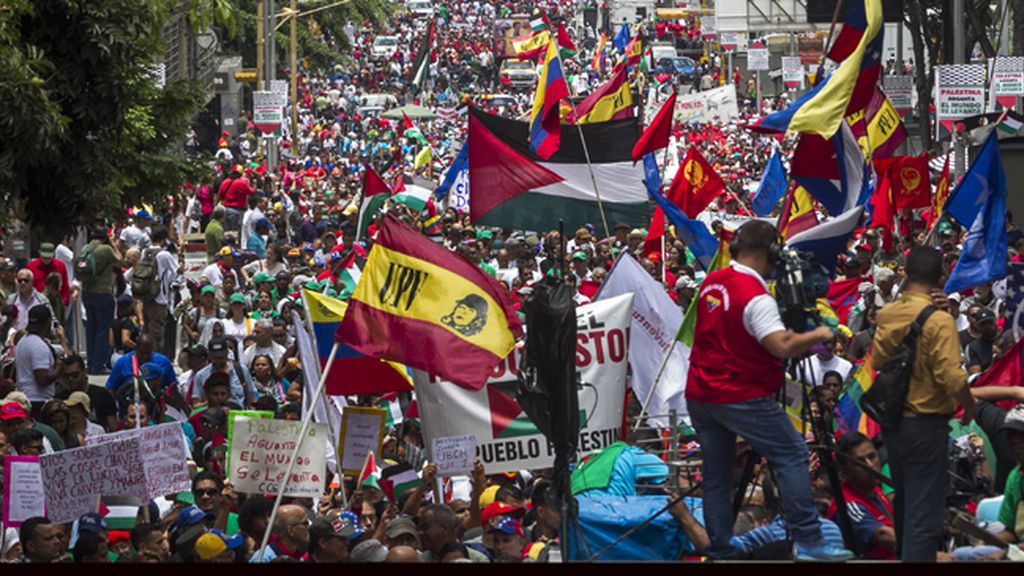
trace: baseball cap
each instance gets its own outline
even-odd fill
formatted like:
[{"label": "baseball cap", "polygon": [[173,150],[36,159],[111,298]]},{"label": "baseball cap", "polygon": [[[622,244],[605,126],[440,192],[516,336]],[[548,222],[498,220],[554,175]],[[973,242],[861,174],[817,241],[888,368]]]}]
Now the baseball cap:
[{"label": "baseball cap", "polygon": [[273,282],[273,277],[269,274],[262,271],[255,274],[252,279],[253,283],[256,284],[268,282]]},{"label": "baseball cap", "polygon": [[390,522],[387,526],[385,533],[388,539],[395,539],[403,535],[409,535],[416,536],[418,532],[415,524],[410,517],[398,517]]},{"label": "baseball cap", "polygon": [[496,493],[500,487],[495,484],[484,489],[479,498],[479,506],[481,511],[494,502],[495,500]]},{"label": "baseball cap", "polygon": [[28,324],[31,326],[42,326],[47,324],[52,320],[52,315],[49,308],[44,305],[37,305],[29,310],[28,317]]},{"label": "baseball cap", "polygon": [[117,299],[117,306],[130,306],[134,301],[133,295],[127,292],[121,294]]},{"label": "baseball cap", "polygon": [[640,229],[639,228],[635,228],[630,231],[630,232],[628,236],[632,237],[636,236],[640,237],[644,237],[645,236],[644,232]]},{"label": "baseball cap", "polygon": [[201,524],[208,518],[213,518],[212,514],[203,511],[196,506],[190,506],[181,510],[175,520],[175,527],[180,532],[184,531],[191,527]]},{"label": "baseball cap", "polygon": [[202,295],[209,294],[213,294],[215,295],[217,290],[215,286],[211,285],[206,285],[201,288],[200,293]]},{"label": "baseball cap", "polygon": [[581,251],[576,251],[572,256],[572,260],[577,260],[586,261],[587,259],[586,253]]},{"label": "baseball cap", "polygon": [[697,288],[697,284],[695,280],[688,276],[684,275],[678,278],[676,282],[675,287],[677,290],[686,288],[695,289]]},{"label": "baseball cap", "polygon": [[40,243],[39,253],[40,257],[47,258],[53,258],[55,254],[55,248],[53,244],[48,242]]},{"label": "baseball cap", "polygon": [[19,404],[16,401],[10,400],[0,406],[0,420],[7,421],[15,419],[24,419],[28,417],[25,412]]},{"label": "baseball cap", "polygon": [[239,293],[235,293],[230,296],[229,301],[230,305],[236,303],[246,304],[245,296]]},{"label": "baseball cap", "polygon": [[31,403],[27,396],[24,392],[15,390],[7,394],[4,400],[16,402],[27,415],[31,412]]},{"label": "baseball cap", "polygon": [[162,377],[160,366],[155,363],[150,362],[144,364],[141,368],[141,372],[145,380],[158,379]]},{"label": "baseball cap", "polygon": [[228,349],[226,341],[224,338],[219,337],[217,338],[212,338],[209,343],[208,347],[208,351],[210,358],[221,359],[228,357]]},{"label": "baseball cap", "polygon": [[93,512],[89,512],[81,516],[78,521],[78,528],[79,532],[83,531],[96,533],[108,529],[107,525],[101,516],[97,513]]},{"label": "baseball cap", "polygon": [[329,521],[332,532],[336,535],[341,536],[350,541],[354,540],[367,533],[361,526],[358,517],[353,513],[349,511],[344,511],[337,515],[331,515],[326,517]]},{"label": "baseball cap", "polygon": [[352,550],[350,554],[350,560],[354,562],[370,562],[377,563],[384,562],[387,556],[388,550],[384,547],[382,543],[375,539],[370,539],[359,543]]},{"label": "baseball cap", "polygon": [[241,534],[237,534],[229,538],[218,530],[211,530],[200,537],[196,542],[194,548],[196,555],[203,561],[209,560],[219,555],[225,551],[239,548],[243,542],[243,538]]},{"label": "baseball cap", "polygon": [[1012,430],[1024,433],[1024,405],[1018,405],[1007,412],[1004,422],[1000,427],[1000,430]]},{"label": "baseball cap", "polygon": [[266,218],[262,218],[257,220],[253,228],[259,229],[264,228],[268,229],[272,227],[270,220]]},{"label": "baseball cap", "polygon": [[981,307],[973,316],[974,320],[979,323],[987,321],[995,321],[995,315],[989,308]]},{"label": "baseball cap", "polygon": [[494,532],[498,531],[512,535],[524,536],[524,532],[521,523],[516,519],[509,517],[505,517],[500,520],[497,525],[490,528],[487,532]]},{"label": "baseball cap", "polygon": [[91,411],[91,400],[87,393],[78,391],[70,393],[69,398],[63,402],[68,408],[75,406],[81,406],[87,413]]},{"label": "baseball cap", "polygon": [[224,246],[226,247],[221,248],[218,253],[221,257],[229,255],[237,257],[239,256],[239,253],[233,248],[229,246]]},{"label": "baseball cap", "polygon": [[507,516],[519,519],[525,515],[526,509],[520,506],[512,506],[501,502],[495,501],[484,508],[481,513],[481,522],[486,525],[489,520],[495,516]]},{"label": "baseball cap", "polygon": [[196,344],[188,349],[188,355],[199,358],[205,358],[209,356],[209,352],[205,346],[201,344]]}]

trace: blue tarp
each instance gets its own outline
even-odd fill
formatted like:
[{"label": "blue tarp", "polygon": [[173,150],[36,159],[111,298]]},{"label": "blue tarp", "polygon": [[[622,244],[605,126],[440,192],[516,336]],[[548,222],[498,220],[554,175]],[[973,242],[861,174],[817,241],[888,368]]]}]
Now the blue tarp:
[{"label": "blue tarp", "polygon": [[[616,496],[594,495],[593,491],[577,497],[579,508],[579,531],[590,550],[590,554],[595,554],[658,511],[668,502],[668,496]],[[597,561],[675,561],[681,556],[696,555],[696,550],[680,524],[666,511],[625,540],[617,544],[598,558]],[[575,530],[570,527],[567,543],[570,560],[583,561],[589,558]],[[702,499],[689,497],[684,499],[694,517],[703,525]]]}]

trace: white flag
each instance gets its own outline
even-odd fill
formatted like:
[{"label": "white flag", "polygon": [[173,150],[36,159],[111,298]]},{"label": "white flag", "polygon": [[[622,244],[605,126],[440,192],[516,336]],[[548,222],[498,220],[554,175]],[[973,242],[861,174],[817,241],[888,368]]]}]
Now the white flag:
[{"label": "white flag", "polygon": [[683,321],[683,311],[670,298],[661,284],[647,273],[633,257],[624,251],[608,274],[595,300],[600,301],[627,293],[634,293],[634,299],[629,352],[632,374],[630,386],[641,403],[647,398],[661,365],[671,348],[672,352],[645,413],[652,415],[648,422],[657,426],[668,426],[670,409],[675,409],[681,421],[690,424],[684,395],[690,348],[681,343],[672,344]]},{"label": "white flag", "polygon": [[[319,358],[316,352],[309,332],[297,313],[293,310],[292,319],[296,336],[296,347],[303,370],[303,392],[302,396],[304,417],[315,395],[321,374]],[[324,400],[318,403],[313,416],[313,421],[327,424],[328,429],[327,450],[327,464],[332,471],[336,471],[336,453],[334,445],[339,436],[341,425],[341,411],[347,403],[343,396],[325,396]]]}]

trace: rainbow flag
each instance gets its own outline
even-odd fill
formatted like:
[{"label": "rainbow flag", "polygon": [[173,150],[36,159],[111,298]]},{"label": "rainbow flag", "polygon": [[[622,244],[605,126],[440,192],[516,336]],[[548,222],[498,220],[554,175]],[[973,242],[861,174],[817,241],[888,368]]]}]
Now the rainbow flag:
[{"label": "rainbow flag", "polygon": [[554,42],[549,42],[542,71],[539,78],[531,115],[529,140],[531,148],[541,159],[548,159],[560,148],[560,101],[569,97],[569,92],[562,68],[557,46]]},{"label": "rainbow flag", "polygon": [[859,401],[862,396],[873,384],[875,373],[869,352],[865,357],[862,363],[851,372],[844,390],[840,395],[834,415],[840,433],[859,432],[871,438],[877,435],[881,430],[879,425],[862,412],[859,406]]},{"label": "rainbow flag", "polygon": [[601,37],[598,43],[591,66],[601,75],[604,71],[604,56],[603,52],[607,41],[607,35],[603,31]]},{"label": "rainbow flag", "polygon": [[[327,395],[383,394],[388,392],[407,391],[413,388],[411,374],[405,366],[365,356],[347,345],[342,344],[330,369],[325,386]],[[315,345],[321,368],[325,366],[335,339],[335,334],[348,309],[347,302],[308,290],[303,290],[306,309],[312,326]]]}]

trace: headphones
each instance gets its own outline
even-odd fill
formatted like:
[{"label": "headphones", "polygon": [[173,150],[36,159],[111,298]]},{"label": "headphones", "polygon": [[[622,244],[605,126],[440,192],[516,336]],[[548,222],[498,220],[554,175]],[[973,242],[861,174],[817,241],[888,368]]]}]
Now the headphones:
[{"label": "headphones", "polygon": [[[781,243],[777,232],[772,243],[768,248],[767,255],[768,263],[774,267],[781,261],[783,247]],[[743,229],[750,223],[746,223],[741,226],[733,233],[733,237],[729,243],[730,254],[734,256],[740,251],[740,239]]]}]

